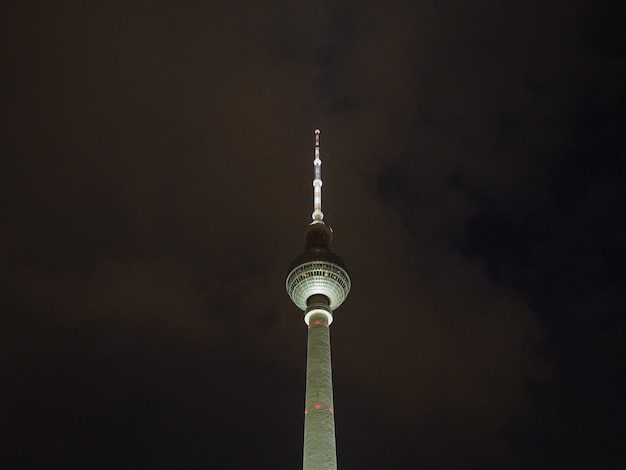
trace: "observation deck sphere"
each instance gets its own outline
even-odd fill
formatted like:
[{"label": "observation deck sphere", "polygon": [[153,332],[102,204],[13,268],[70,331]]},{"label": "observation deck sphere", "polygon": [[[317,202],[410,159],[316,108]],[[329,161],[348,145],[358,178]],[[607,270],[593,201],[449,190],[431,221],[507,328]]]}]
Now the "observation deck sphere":
[{"label": "observation deck sphere", "polygon": [[314,295],[323,295],[329,299],[329,307],[334,310],[344,302],[351,288],[351,281],[342,259],[328,250],[308,250],[296,259],[292,265],[286,280],[286,289],[291,299],[301,310],[305,311],[307,307],[307,299]]}]

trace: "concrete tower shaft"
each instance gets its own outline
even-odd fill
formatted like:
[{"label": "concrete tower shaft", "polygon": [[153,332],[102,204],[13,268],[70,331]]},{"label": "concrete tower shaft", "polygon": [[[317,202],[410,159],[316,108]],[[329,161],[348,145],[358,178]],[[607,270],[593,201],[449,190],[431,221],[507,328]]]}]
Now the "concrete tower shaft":
[{"label": "concrete tower shaft", "polygon": [[333,470],[337,469],[335,439],[334,406],[333,398],[329,319],[330,311],[315,305],[306,314],[310,314],[308,330],[307,362],[303,464],[303,470]]}]

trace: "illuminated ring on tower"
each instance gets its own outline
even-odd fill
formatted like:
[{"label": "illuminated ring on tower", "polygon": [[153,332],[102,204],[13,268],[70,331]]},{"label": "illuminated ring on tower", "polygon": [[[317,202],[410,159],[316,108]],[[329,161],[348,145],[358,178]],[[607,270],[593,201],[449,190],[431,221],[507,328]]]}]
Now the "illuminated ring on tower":
[{"label": "illuminated ring on tower", "polygon": [[337,264],[327,261],[319,260],[298,264],[288,275],[286,281],[286,289],[291,299],[301,310],[306,311],[307,307],[307,299],[314,295],[323,295],[329,299],[329,307],[333,310],[337,308],[344,302],[351,288],[351,282],[347,271]]},{"label": "illuminated ring on tower", "polygon": [[304,318],[304,322],[308,325],[310,324],[310,318],[315,314],[321,314],[325,315],[326,319],[327,326],[330,326],[333,320],[333,316],[332,313],[328,307],[317,305],[313,305],[308,307],[305,314]]}]

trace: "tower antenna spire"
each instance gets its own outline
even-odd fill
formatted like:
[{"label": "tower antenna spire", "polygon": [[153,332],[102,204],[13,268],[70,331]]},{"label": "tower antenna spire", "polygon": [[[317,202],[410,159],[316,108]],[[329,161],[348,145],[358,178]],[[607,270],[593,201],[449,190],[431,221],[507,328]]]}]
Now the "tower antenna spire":
[{"label": "tower antenna spire", "polygon": [[322,201],[322,185],[321,172],[320,145],[320,130],[315,128],[315,138],[314,161],[314,178],[313,182],[314,194],[313,193],[314,198],[313,211],[312,215],[313,223],[323,223],[323,219],[324,215],[321,209]]}]

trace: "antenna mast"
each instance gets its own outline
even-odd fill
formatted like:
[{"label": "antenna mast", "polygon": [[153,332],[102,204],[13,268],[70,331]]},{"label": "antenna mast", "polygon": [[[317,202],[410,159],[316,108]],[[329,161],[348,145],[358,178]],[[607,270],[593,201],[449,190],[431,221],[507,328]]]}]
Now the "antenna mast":
[{"label": "antenna mast", "polygon": [[315,133],[314,167],[314,178],[313,182],[314,192],[314,210],[312,214],[313,223],[323,223],[323,213],[321,209],[322,197],[321,161],[320,156],[320,130],[316,128]]}]

